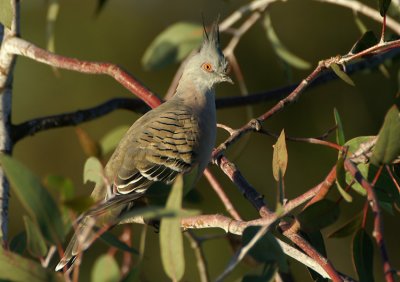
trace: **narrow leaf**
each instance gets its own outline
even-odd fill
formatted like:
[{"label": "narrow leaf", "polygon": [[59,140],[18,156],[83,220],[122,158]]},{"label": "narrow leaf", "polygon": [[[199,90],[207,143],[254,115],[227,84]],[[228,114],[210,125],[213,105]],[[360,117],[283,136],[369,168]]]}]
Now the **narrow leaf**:
[{"label": "narrow leaf", "polygon": [[353,257],[353,262],[359,277],[359,280],[365,282],[374,281],[373,276],[373,244],[371,239],[364,229],[359,229],[355,234],[353,241],[352,247]]},{"label": "narrow leaf", "polygon": [[45,237],[48,240],[55,244],[63,241],[64,237],[64,229],[60,211],[57,205],[46,189],[41,184],[39,180],[31,171],[18,161],[6,155],[0,155],[0,161],[5,172],[14,189],[15,194],[30,216],[38,223],[42,233]]},{"label": "narrow leaf", "polygon": [[114,150],[117,146],[122,138],[125,134],[129,128],[130,127],[125,125],[116,128],[107,133],[105,136],[100,139],[100,147],[103,154],[104,155],[106,155]]},{"label": "narrow leaf", "polygon": [[84,195],[82,196],[77,196],[73,198],[68,199],[64,201],[63,200],[63,205],[74,211],[78,213],[81,213],[87,210],[95,203],[93,199],[89,196]]},{"label": "narrow leaf", "polygon": [[274,148],[273,157],[272,167],[273,169],[273,175],[276,181],[280,181],[280,174],[282,178],[283,178],[285,174],[287,166],[288,160],[288,156],[285,139],[285,134],[283,129],[276,143],[273,147]]},{"label": "narrow leaf", "polygon": [[[160,233],[160,244],[162,264],[167,275],[174,281],[179,281],[183,277],[185,266],[183,243],[183,239],[180,226],[180,218],[165,218],[161,220]],[[180,209],[181,207],[183,191],[183,178],[180,174],[176,179],[169,196],[166,204],[166,208],[176,209]]]},{"label": "narrow leaf", "polygon": [[385,164],[389,164],[400,155],[400,114],[398,109],[396,105],[393,105],[387,113],[382,127],[380,130],[374,151],[371,158],[371,162],[376,165]]},{"label": "narrow leaf", "polygon": [[354,217],[332,232],[328,235],[328,238],[342,238],[354,234],[354,232],[360,228],[361,228],[362,218],[362,213],[360,213]]},{"label": "narrow leaf", "polygon": [[84,152],[87,157],[93,157],[100,158],[102,154],[100,145],[83,129],[77,126],[75,130],[80,144]]},{"label": "narrow leaf", "polygon": [[168,65],[181,61],[193,50],[200,46],[202,39],[202,34],[203,30],[201,25],[185,22],[181,22],[172,25],[158,35],[147,49],[142,59],[142,63],[145,69],[151,70],[160,69]]},{"label": "narrow leaf", "polygon": [[[277,263],[280,271],[287,272],[288,268],[286,258],[281,247],[274,236],[268,231],[265,235],[260,238],[254,246],[250,249],[249,254],[256,260],[260,262],[269,263]],[[244,230],[242,240],[243,238],[243,245],[247,245],[258,232],[261,228],[258,226],[249,226]]]},{"label": "narrow leaf", "polygon": [[388,10],[391,3],[391,0],[378,0],[379,8],[380,13],[382,17],[386,16],[387,10]]},{"label": "narrow leaf", "polygon": [[347,185],[346,180],[346,172],[344,166],[344,157],[342,156],[340,156],[338,161],[336,165],[336,181],[337,187],[339,192],[342,196],[347,202],[352,202],[352,198],[351,195],[346,192],[345,189]]},{"label": "narrow leaf", "polygon": [[36,262],[32,260],[27,259],[21,256],[11,252],[7,251],[0,247],[0,279],[15,281],[44,282],[42,281],[55,282],[60,282],[64,280],[62,275],[51,270],[44,269],[41,265]]},{"label": "narrow leaf", "polygon": [[296,68],[301,69],[309,69],[311,66],[311,64],[303,59],[294,54],[287,49],[280,40],[277,35],[274,29],[273,28],[272,23],[270,17],[268,13],[267,12],[264,18],[264,25],[266,32],[267,37],[271,43],[272,46],[276,54],[284,61],[290,65]]},{"label": "narrow leaf", "polygon": [[341,145],[342,147],[345,143],[345,137],[342,123],[338,112],[336,108],[334,108],[334,113],[335,123],[337,127],[336,132],[336,140],[337,144]]},{"label": "narrow leaf", "polygon": [[86,181],[91,181],[97,184],[98,185],[104,182],[103,176],[104,172],[103,171],[103,167],[101,163],[98,159],[94,157],[89,157],[85,163],[84,168],[84,174],[83,172],[84,178],[84,183],[88,182]]},{"label": "narrow leaf", "polygon": [[377,44],[378,42],[378,40],[373,31],[366,31],[359,40],[355,43],[350,52],[352,54],[356,54]]},{"label": "narrow leaf", "polygon": [[323,199],[313,204],[308,207],[298,215],[298,219],[302,227],[305,230],[309,232],[316,231],[328,226],[335,222],[339,216],[339,206],[335,202],[325,199]]},{"label": "narrow leaf", "polygon": [[55,52],[55,26],[56,22],[59,12],[60,5],[59,0],[52,0],[48,2],[47,14],[46,19],[46,46],[47,50],[51,52]]},{"label": "narrow leaf", "polygon": [[13,16],[13,12],[10,0],[0,0],[0,8],[1,6],[0,13],[0,23],[2,24],[9,29],[11,29],[11,27]]},{"label": "narrow leaf", "polygon": [[29,217],[25,216],[24,217],[24,222],[27,235],[27,248],[31,255],[37,257],[43,257],[46,255],[47,251],[47,246],[44,239],[42,234],[37,226]]},{"label": "narrow leaf", "polygon": [[114,257],[108,254],[107,254],[100,256],[96,261],[92,270],[92,272],[91,281],[96,282],[115,282],[120,281],[121,276],[120,272],[119,267]]},{"label": "narrow leaf", "polygon": [[115,235],[108,231],[106,231],[100,235],[100,239],[101,239],[106,243],[111,246],[115,247],[123,251],[128,252],[134,254],[139,254],[139,252],[133,248],[129,246],[118,238]]},{"label": "narrow leaf", "polygon": [[355,85],[352,79],[343,71],[341,69],[338,64],[334,63],[333,62],[330,66],[332,70],[333,70],[335,74],[345,82],[352,86],[356,86]]}]

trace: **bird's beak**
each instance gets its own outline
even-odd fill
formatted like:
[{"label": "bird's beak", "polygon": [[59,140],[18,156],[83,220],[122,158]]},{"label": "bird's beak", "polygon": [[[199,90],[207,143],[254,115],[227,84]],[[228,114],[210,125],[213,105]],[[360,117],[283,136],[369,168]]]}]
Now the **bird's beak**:
[{"label": "bird's beak", "polygon": [[221,73],[220,76],[220,82],[227,82],[231,84],[235,84],[234,83],[231,78],[227,75],[223,73]]}]

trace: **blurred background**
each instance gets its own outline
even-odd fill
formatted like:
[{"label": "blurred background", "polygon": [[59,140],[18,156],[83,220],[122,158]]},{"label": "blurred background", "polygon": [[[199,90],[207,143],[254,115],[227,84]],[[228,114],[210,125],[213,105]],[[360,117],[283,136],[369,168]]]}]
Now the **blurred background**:
[{"label": "blurred background", "polygon": [[[154,38],[171,24],[182,21],[201,23],[203,13],[206,23],[212,22],[219,14],[222,20],[249,1],[229,0],[188,1],[184,0],[146,0],[108,0],[100,13],[96,15],[97,0],[62,0],[55,28],[55,53],[85,60],[110,62],[121,65],[153,91],[163,97],[179,65],[175,64],[158,71],[146,71],[141,64],[143,54]],[[276,33],[289,50],[313,65],[308,71],[291,68],[275,55],[260,21],[244,35],[235,52],[250,93],[266,91],[292,84],[306,77],[321,59],[347,53],[360,35],[351,10],[330,4],[307,0],[276,2],[270,6],[269,13]],[[387,63],[388,77],[378,70],[363,71],[351,76],[357,86],[352,87],[339,79],[307,90],[299,101],[265,123],[265,128],[278,133],[283,129],[288,136],[305,137],[320,136],[334,125],[333,109],[336,107],[341,116],[347,140],[360,135],[376,135],[386,112],[392,104],[398,89],[398,62]],[[59,70],[58,76],[47,66],[25,58],[18,58],[14,77],[13,110],[12,120],[14,124],[38,117],[79,110],[94,106],[114,97],[133,97],[130,93],[110,77]],[[88,195],[93,187],[82,183],[83,165],[86,159],[73,126],[46,131],[21,140],[14,148],[14,156],[42,178],[51,173],[72,178],[78,194]],[[250,138],[230,147],[228,154],[251,184],[263,195],[271,208],[275,207],[277,186],[271,170],[273,138],[252,134]],[[327,174],[337,158],[335,150],[311,144],[287,142],[289,161],[285,181],[288,199],[299,195],[320,182]],[[46,44],[46,24],[47,0],[21,1],[21,37],[43,48]],[[168,281],[161,264],[157,234],[149,229],[141,277],[141,281]],[[99,139],[115,127],[132,124],[140,115],[131,112],[120,110],[80,126],[95,139]],[[211,276],[215,278],[226,267],[233,252],[225,239],[207,241],[204,246]],[[356,278],[351,259],[351,238],[326,240],[328,255],[337,269]],[[247,220],[258,217],[257,213],[219,169],[211,167],[241,215]],[[202,197],[199,202],[185,204],[206,213],[227,213],[208,183],[203,178],[196,188]],[[398,268],[400,261],[398,254],[398,217],[385,213],[385,236],[393,266]],[[218,122],[236,128],[249,121],[244,107],[218,110]],[[108,249],[103,243],[98,242],[84,255],[80,281],[88,281],[91,267],[96,257]],[[22,217],[23,211],[16,198],[11,195],[10,222],[10,238],[24,229]],[[353,203],[341,203],[341,216],[335,226],[356,214],[363,207],[364,199],[355,194]],[[198,274],[192,250],[186,241],[185,254],[187,262],[184,281],[198,281]],[[260,268],[242,263],[226,280],[239,282],[244,273],[258,272]],[[217,97],[239,96],[238,84],[217,86]],[[294,261],[289,260],[297,281],[312,281],[304,267]],[[252,107],[254,118],[272,107],[275,102],[265,102]],[[367,28],[379,34],[380,24],[360,15]],[[375,257],[376,281],[382,281],[380,256]],[[134,247],[138,246],[141,226],[133,226]],[[217,230],[204,230],[197,234],[223,234]],[[222,46],[227,45],[230,35],[222,34]],[[219,129],[218,140],[223,141],[227,133]],[[375,9],[377,1],[362,1]],[[329,194],[332,199],[338,199],[338,192]],[[328,234],[335,227],[324,230],[322,234]]]}]

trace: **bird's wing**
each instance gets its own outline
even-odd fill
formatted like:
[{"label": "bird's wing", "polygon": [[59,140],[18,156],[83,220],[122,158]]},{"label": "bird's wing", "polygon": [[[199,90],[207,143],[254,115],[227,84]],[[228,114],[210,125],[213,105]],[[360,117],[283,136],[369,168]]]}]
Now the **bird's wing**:
[{"label": "bird's wing", "polygon": [[164,111],[147,122],[137,131],[137,135],[128,146],[122,162],[116,174],[114,181],[115,187],[120,194],[125,194],[133,192],[139,193],[143,193],[151,183],[159,181],[164,182],[168,184],[174,181],[177,174],[189,172],[196,162],[197,157],[196,150],[198,142],[198,121],[186,110],[176,110],[172,111]]}]

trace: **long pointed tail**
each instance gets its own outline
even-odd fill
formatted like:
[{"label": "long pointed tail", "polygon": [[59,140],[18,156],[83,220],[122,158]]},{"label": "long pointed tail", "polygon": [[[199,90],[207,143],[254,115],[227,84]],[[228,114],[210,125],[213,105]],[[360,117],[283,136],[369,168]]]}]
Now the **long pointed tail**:
[{"label": "long pointed tail", "polygon": [[142,196],[142,193],[133,193],[126,195],[118,195],[100,204],[95,206],[80,216],[77,221],[77,228],[75,229],[75,233],[69,243],[62,258],[55,268],[56,271],[60,271],[65,267],[71,267],[77,255],[89,248],[94,241],[102,234],[118,223],[118,219],[122,212],[128,209],[131,203]]}]

